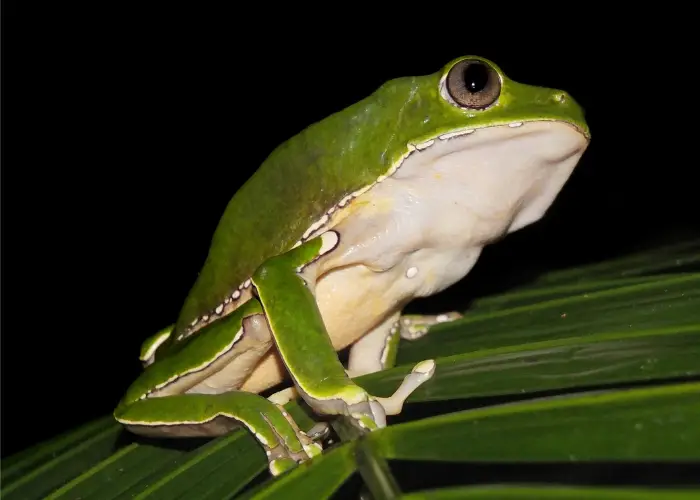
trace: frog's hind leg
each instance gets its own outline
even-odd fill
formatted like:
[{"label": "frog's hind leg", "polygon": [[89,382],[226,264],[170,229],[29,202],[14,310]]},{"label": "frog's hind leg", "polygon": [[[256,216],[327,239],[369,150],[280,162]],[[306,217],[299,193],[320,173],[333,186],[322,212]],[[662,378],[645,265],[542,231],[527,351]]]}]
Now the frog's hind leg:
[{"label": "frog's hind leg", "polygon": [[[158,437],[195,437],[199,436],[212,437],[226,434],[236,427],[242,426],[248,429],[262,446],[266,453],[270,472],[274,475],[278,475],[300,463],[322,453],[322,448],[303,432],[298,427],[289,414],[281,407],[256,394],[240,391],[234,391],[221,394],[185,394],[162,397],[147,398],[134,403],[114,416],[131,431],[140,435]],[[178,413],[177,419],[171,417],[174,408]]]}]

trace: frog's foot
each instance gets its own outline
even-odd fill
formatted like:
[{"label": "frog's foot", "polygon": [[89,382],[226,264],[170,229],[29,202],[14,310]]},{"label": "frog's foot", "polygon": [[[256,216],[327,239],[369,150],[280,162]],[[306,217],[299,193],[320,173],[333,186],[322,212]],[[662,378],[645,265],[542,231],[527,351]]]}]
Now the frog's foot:
[{"label": "frog's foot", "polygon": [[433,376],[435,372],[436,364],[433,360],[424,360],[414,366],[411,373],[406,376],[397,390],[390,398],[381,398],[377,397],[376,399],[383,407],[387,415],[397,415],[402,412],[403,405],[407,398],[419,387]]},{"label": "frog's foot", "polygon": [[463,317],[461,313],[455,311],[434,315],[405,315],[400,318],[393,328],[398,328],[401,338],[408,340],[415,340],[422,337],[428,333],[430,327],[437,324],[449,322],[459,319]]},{"label": "frog's foot", "polygon": [[[315,442],[312,436],[300,430],[295,422],[292,418],[282,407],[278,407],[280,412],[285,418],[294,432],[298,441],[301,445],[302,449],[297,451],[292,450],[286,446],[279,445],[274,448],[265,447],[268,458],[270,473],[274,476],[279,475],[301,463],[322,453],[322,449],[321,445]],[[270,425],[271,429],[276,433],[280,443],[284,443],[285,439],[281,435],[277,434],[275,426]],[[317,434],[319,433],[315,425],[312,431]]]},{"label": "frog's foot", "polygon": [[370,396],[369,401],[348,406],[348,414],[354,421],[353,423],[362,429],[372,431],[386,426],[386,415],[396,415],[402,412],[404,403],[415,390],[434,375],[436,365],[433,360],[425,360],[415,365],[411,372],[404,379],[399,387],[392,396],[386,398]]},{"label": "frog's foot", "polygon": [[[267,399],[281,408],[288,403],[298,398],[299,394],[297,390],[293,385],[270,395]],[[330,434],[330,428],[328,423],[324,422],[318,422],[307,431],[299,431],[301,432],[310,439],[315,442],[324,440]]]},{"label": "frog's foot", "polygon": [[330,432],[330,425],[326,422],[317,422],[307,431],[305,433],[311,440],[315,441],[321,441],[325,439],[329,436]]}]

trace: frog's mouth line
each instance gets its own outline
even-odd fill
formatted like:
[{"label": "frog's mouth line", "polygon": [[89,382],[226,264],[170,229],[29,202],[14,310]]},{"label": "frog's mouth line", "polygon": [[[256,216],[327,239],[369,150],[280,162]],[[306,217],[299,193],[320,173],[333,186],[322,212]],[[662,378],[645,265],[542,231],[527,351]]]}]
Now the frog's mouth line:
[{"label": "frog's mouth line", "polygon": [[[404,153],[385,173],[381,175],[372,183],[347,195],[336,204],[330,208],[316,221],[309,226],[300,238],[291,248],[295,248],[307,241],[323,233],[343,209],[347,208],[350,203],[396,173],[404,164],[406,160],[414,154],[420,153],[430,149],[434,145],[457,139],[463,139],[467,136],[477,135],[487,129],[502,128],[517,129],[532,124],[551,122],[563,125],[567,125],[589,141],[591,137],[574,124],[552,118],[539,119],[528,119],[481,127],[466,127],[452,132],[442,133],[421,142],[411,142],[407,143]],[[225,299],[209,312],[193,319],[189,327],[181,333],[178,339],[186,338],[213,321],[229,314],[250,297],[251,280],[248,278],[230,293]]]}]

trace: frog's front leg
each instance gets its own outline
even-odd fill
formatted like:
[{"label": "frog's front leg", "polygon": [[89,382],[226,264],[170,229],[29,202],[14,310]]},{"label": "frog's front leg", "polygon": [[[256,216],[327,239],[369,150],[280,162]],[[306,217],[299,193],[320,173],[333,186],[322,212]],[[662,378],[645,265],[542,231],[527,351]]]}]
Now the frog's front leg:
[{"label": "frog's front leg", "polygon": [[400,311],[390,315],[378,325],[353,344],[350,349],[347,374],[353,378],[383,370],[394,366],[400,334],[398,326]]},{"label": "frog's front leg", "polygon": [[351,348],[349,353],[348,374],[352,377],[356,377],[390,368],[394,366],[400,339],[414,340],[425,335],[431,326],[438,324],[456,320],[462,317],[461,313],[454,312],[432,315],[401,315],[399,311],[388,316],[388,317],[354,344]]},{"label": "frog's front leg", "polygon": [[348,376],[338,358],[327,332],[314,295],[316,280],[310,264],[335,249],[339,241],[338,233],[331,230],[281,255],[272,258],[259,267],[252,277],[254,287],[263,307],[280,356],[293,379],[297,391],[312,409],[320,414],[345,415],[361,428],[372,430],[386,425],[386,415],[400,412],[403,401],[420,385],[434,374],[435,363],[431,360],[419,363],[407,377],[393,396],[389,398],[374,397],[353,382]]}]

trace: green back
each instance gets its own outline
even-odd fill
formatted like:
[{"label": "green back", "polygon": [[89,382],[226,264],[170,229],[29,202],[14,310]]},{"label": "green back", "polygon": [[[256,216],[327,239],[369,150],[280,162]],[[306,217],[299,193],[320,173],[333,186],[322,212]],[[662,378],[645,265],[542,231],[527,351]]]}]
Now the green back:
[{"label": "green back", "polygon": [[411,98],[417,88],[430,79],[436,87],[438,76],[396,80],[382,87],[370,97],[307,128],[275,149],[256,172],[231,199],[213,236],[208,256],[202,269],[184,304],[176,325],[176,333],[188,326],[193,319],[213,309],[235,290],[266,259],[289,249],[301,238],[305,230],[345,196],[373,182],[381,175],[405,152],[411,127],[401,121],[401,108],[406,106],[414,110],[429,103]]}]

